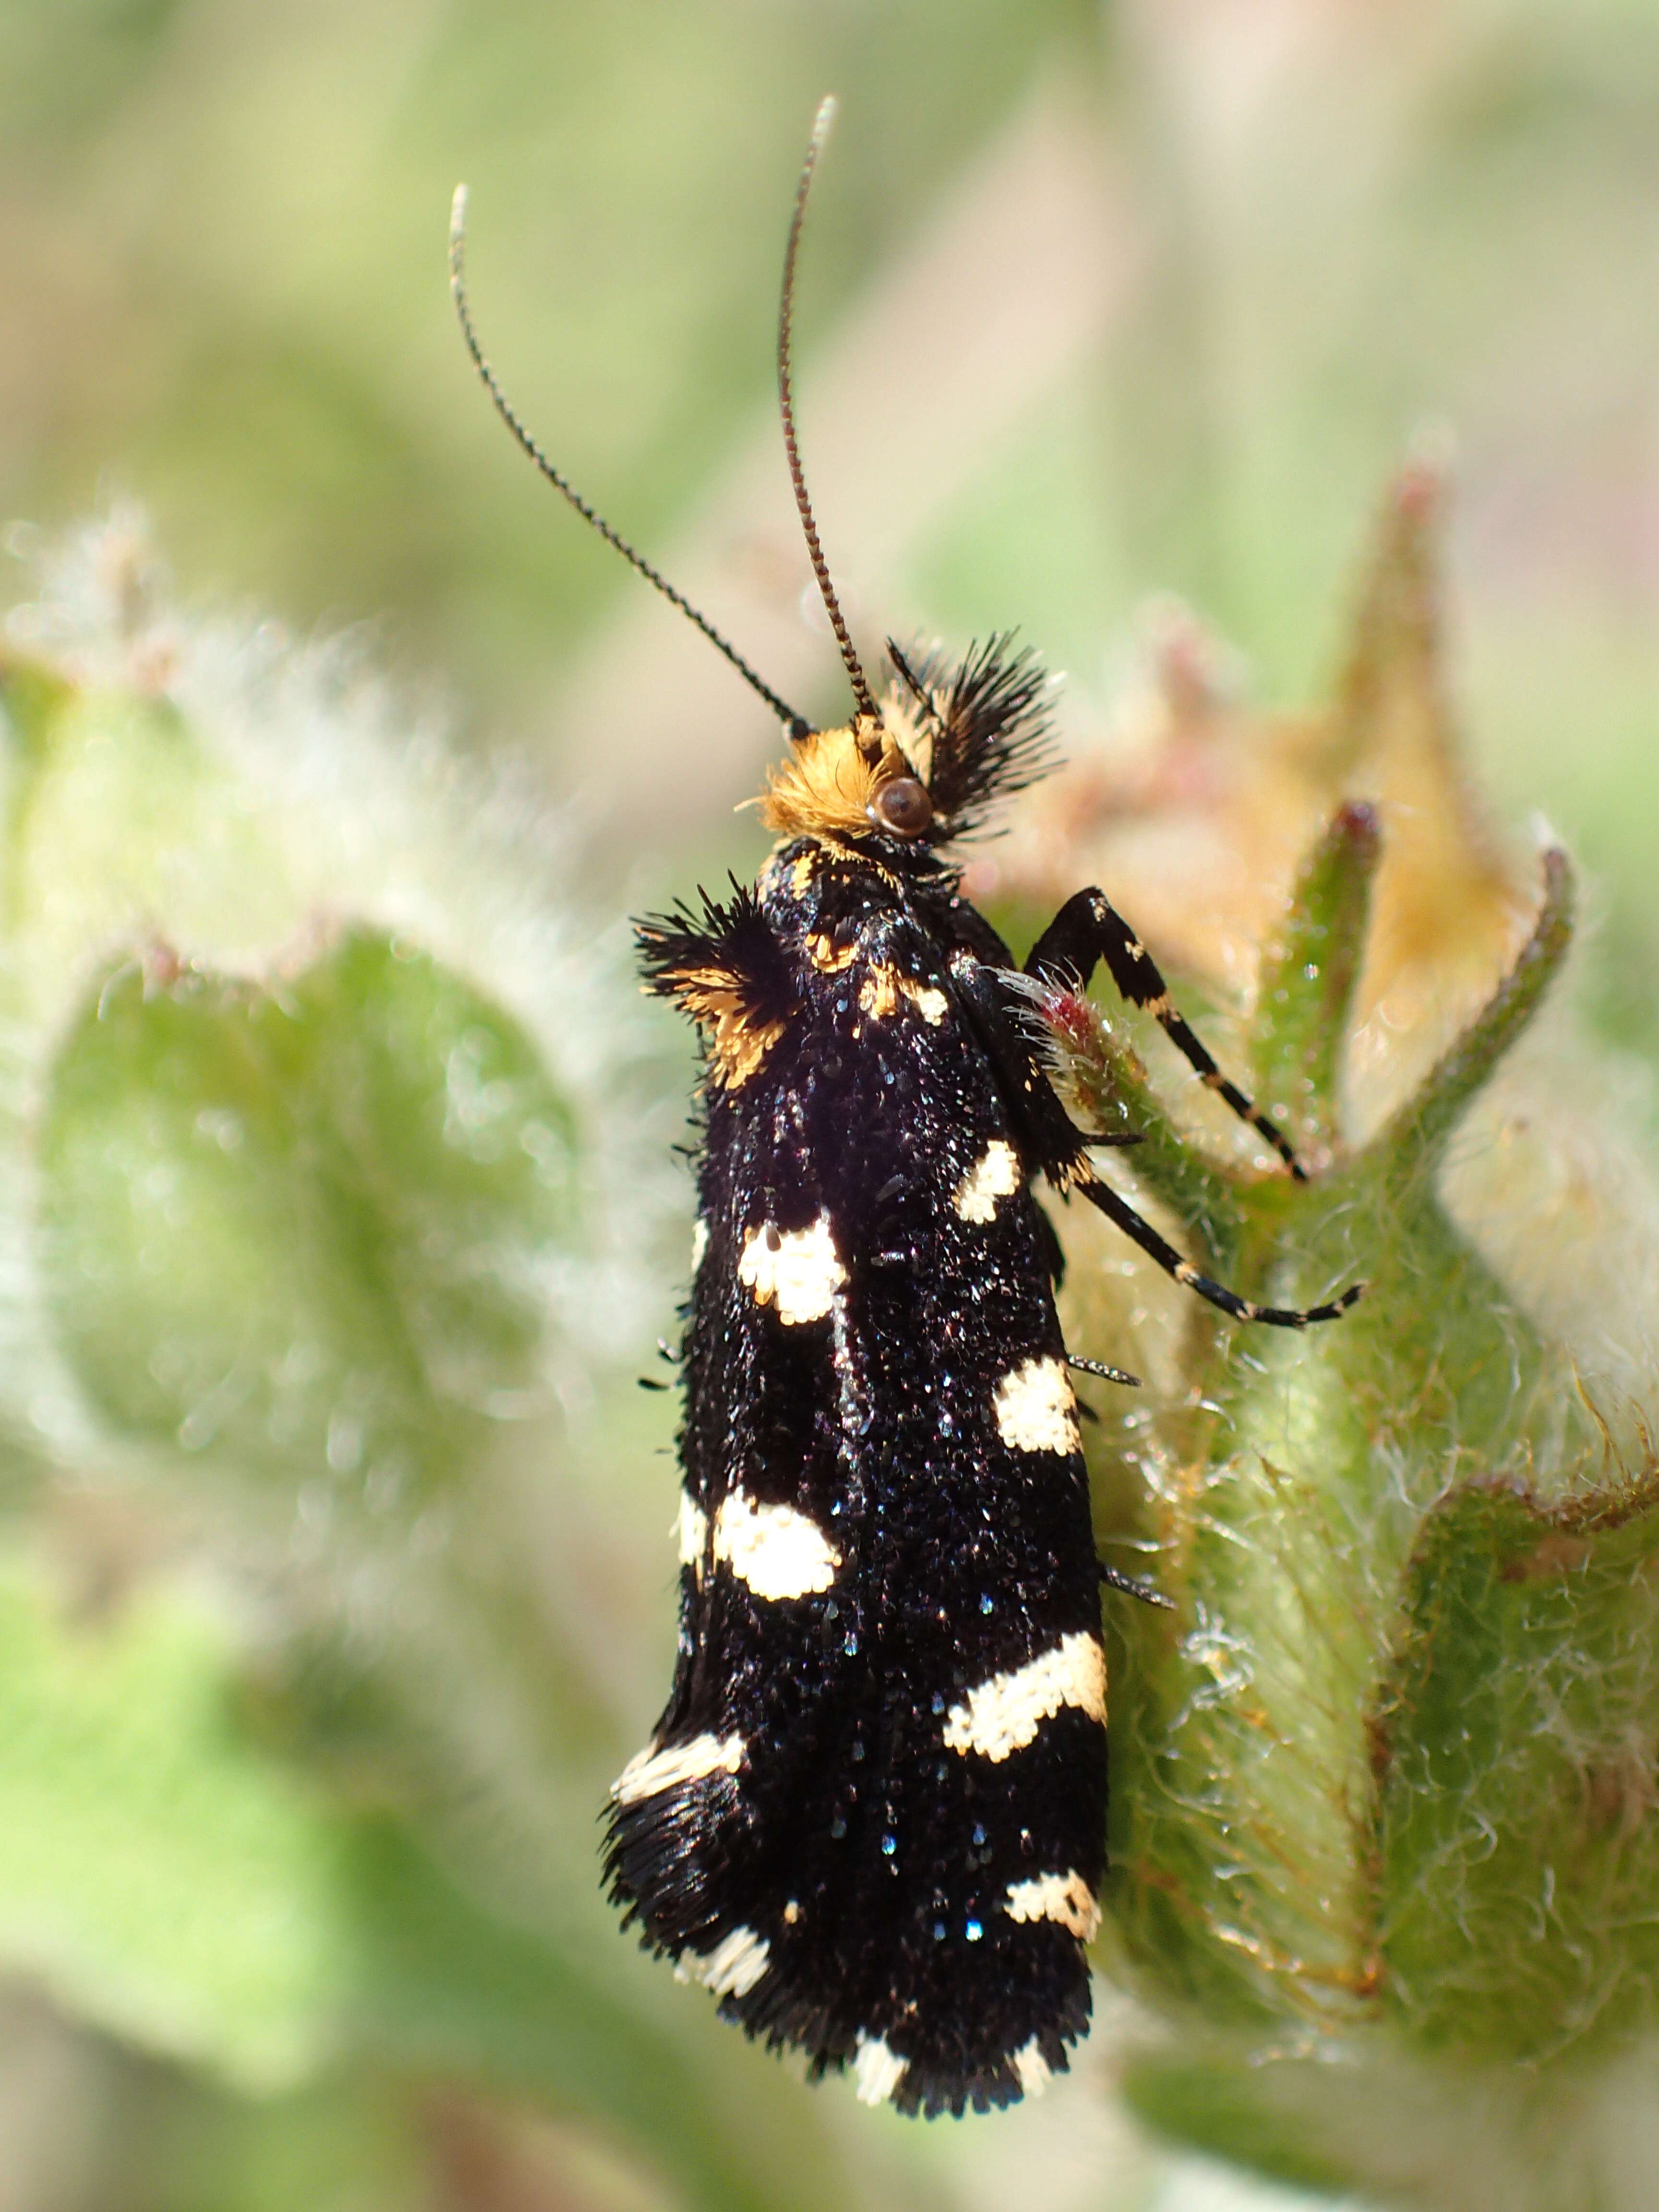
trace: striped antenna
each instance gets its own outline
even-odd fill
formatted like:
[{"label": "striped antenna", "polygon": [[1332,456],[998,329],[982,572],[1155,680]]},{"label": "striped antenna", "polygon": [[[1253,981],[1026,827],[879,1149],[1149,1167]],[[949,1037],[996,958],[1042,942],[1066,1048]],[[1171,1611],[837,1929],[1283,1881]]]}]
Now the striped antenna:
[{"label": "striped antenna", "polygon": [[710,622],[595,510],[548,458],[507,399],[477,338],[471,314],[465,280],[465,232],[467,192],[464,184],[457,187],[453,200],[449,247],[451,288],[461,330],[471,356],[501,418],[538,469],[586,523],[711,641],[749,685],[765,701],[795,739],[806,734],[811,726],[775,692]]},{"label": "striped antenna", "polygon": [[863,672],[835,592],[813,515],[799,455],[792,392],[790,344],[793,295],[799,246],[813,175],[836,112],[834,96],[826,96],[818,107],[797,189],[787,244],[779,317],[777,368],[780,410],[790,473],[811,562],[852,687],[860,714],[880,724],[879,712]]}]

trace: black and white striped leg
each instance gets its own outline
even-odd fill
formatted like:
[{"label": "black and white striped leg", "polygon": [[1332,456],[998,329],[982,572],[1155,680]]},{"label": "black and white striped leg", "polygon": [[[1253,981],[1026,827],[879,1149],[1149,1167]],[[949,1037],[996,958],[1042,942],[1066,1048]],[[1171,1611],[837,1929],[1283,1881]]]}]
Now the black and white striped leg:
[{"label": "black and white striped leg", "polygon": [[1128,1237],[1178,1283],[1193,1291],[1224,1313],[1241,1320],[1297,1329],[1340,1318],[1363,1295],[1364,1284],[1352,1285],[1334,1301],[1304,1310],[1257,1305],[1204,1275],[1152,1228],[1115,1190],[1085,1170],[1073,1177],[1073,1187]]},{"label": "black and white striped leg", "polygon": [[1100,1582],[1142,1601],[1162,1609],[1176,1610],[1175,1601],[1147,1583],[1126,1575],[1103,1562],[1097,1562]]},{"label": "black and white striped leg", "polygon": [[1223,1074],[1209,1052],[1174,1005],[1162,974],[1127,923],[1097,888],[1088,888],[1069,898],[1033,948],[1026,963],[1026,974],[1048,978],[1073,978],[1085,988],[1097,961],[1103,960],[1120,994],[1127,1001],[1150,1012],[1207,1086],[1271,1146],[1298,1181],[1306,1177],[1289,1142],[1258,1109],[1249,1097]]},{"label": "black and white striped leg", "polygon": [[1074,1370],[1128,1387],[1140,1388],[1140,1378],[1135,1375],[1097,1360],[1067,1352],[1065,1356],[1067,1365]]},{"label": "black and white striped leg", "polygon": [[[1153,1230],[1111,1187],[1100,1180],[1086,1157],[1091,1139],[1071,1123],[1054,1090],[1035,1065],[1030,1048],[1000,1000],[992,973],[969,959],[951,968],[957,1004],[981,1039],[996,1068],[1027,1154],[1060,1188],[1075,1188],[1173,1277],[1233,1317],[1296,1329],[1338,1317],[1359,1298],[1364,1285],[1353,1285],[1334,1302],[1305,1310],[1258,1306],[1205,1276]],[[1108,1380],[1131,1381],[1127,1376],[1109,1372]],[[1060,919],[1078,903],[1073,900]]]}]

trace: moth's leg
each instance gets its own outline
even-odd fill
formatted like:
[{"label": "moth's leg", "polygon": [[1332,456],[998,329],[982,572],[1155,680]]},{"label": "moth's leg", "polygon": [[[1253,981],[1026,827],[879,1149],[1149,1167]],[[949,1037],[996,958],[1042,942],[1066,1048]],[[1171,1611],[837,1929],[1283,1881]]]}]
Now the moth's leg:
[{"label": "moth's leg", "polygon": [[1233,1318],[1297,1329],[1340,1317],[1363,1294],[1364,1284],[1353,1285],[1334,1301],[1306,1310],[1282,1309],[1257,1305],[1204,1275],[1162,1237],[1113,1188],[1098,1178],[1086,1163],[1073,1176],[1073,1186],[1173,1278]]},{"label": "moth's leg", "polygon": [[1057,1185],[1074,1187],[1179,1282],[1236,1318],[1297,1328],[1338,1317],[1357,1300],[1364,1286],[1356,1285],[1333,1303],[1304,1310],[1259,1306],[1205,1276],[1154,1231],[1111,1187],[1100,1180],[1087,1156],[1091,1139],[1073,1125],[1004,1001],[993,973],[965,952],[953,957],[951,974],[956,1000],[980,1037],[998,1073],[1028,1170],[1039,1166]]},{"label": "moth's leg", "polygon": [[1066,1365],[1075,1370],[1128,1387],[1139,1387],[1141,1380],[1139,1376],[1102,1362],[1068,1352],[1065,1355]]},{"label": "moth's leg", "polygon": [[1142,1601],[1163,1609],[1176,1610],[1175,1601],[1146,1583],[1126,1575],[1103,1562],[1097,1562],[1097,1571],[1100,1581]]},{"label": "moth's leg", "polygon": [[1005,1103],[1012,1121],[1026,1172],[1042,1171],[1062,1188],[1086,1162],[1091,1139],[1072,1122],[1037,1057],[1034,1045],[1012,1012],[994,971],[965,948],[952,954],[950,971],[953,996],[991,1060]]},{"label": "moth's leg", "polygon": [[1040,1203],[1036,1208],[1039,1238],[1042,1249],[1043,1264],[1053,1288],[1058,1290],[1064,1278],[1066,1259],[1058,1235],[1046,1209]]},{"label": "moth's leg", "polygon": [[1097,961],[1103,960],[1120,994],[1127,1001],[1152,1013],[1208,1088],[1214,1090],[1237,1116],[1250,1125],[1274,1150],[1298,1181],[1306,1177],[1289,1142],[1223,1073],[1174,1004],[1161,973],[1133,933],[1097,888],[1088,888],[1069,898],[1032,949],[1024,972],[1047,979],[1073,978],[1085,988]]}]

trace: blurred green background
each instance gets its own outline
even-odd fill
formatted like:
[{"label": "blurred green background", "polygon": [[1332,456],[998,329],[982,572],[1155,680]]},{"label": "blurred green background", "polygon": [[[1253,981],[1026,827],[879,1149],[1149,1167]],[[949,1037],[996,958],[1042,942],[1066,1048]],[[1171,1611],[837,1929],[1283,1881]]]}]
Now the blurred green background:
[{"label": "blurred green background", "polygon": [[803,276],[799,326],[805,436],[829,546],[866,635],[1018,624],[1072,679],[1085,716],[1146,593],[1181,592],[1243,651],[1265,696],[1303,696],[1322,678],[1379,482],[1413,439],[1449,439],[1455,458],[1455,597],[1467,718],[1504,798],[1549,809],[1608,886],[1632,1019],[1659,937],[1659,882],[1646,860],[1659,561],[1658,11],[1649,0],[1161,0],[1118,4],[753,0],[752,5],[238,4],[238,0],[11,0],[0,13],[0,512],[52,522],[124,486],[144,500],[188,594],[243,595],[299,626],[376,619],[409,671],[444,678],[472,735],[542,751],[556,780],[619,806],[616,840],[675,881],[687,836],[715,858],[732,849],[723,817],[773,743],[763,711],[538,485],[471,386],[444,293],[445,216],[454,181],[472,186],[472,278],[483,336],[520,405],[590,497],[717,609],[783,690],[821,712],[840,701],[834,660],[796,610],[803,569],[773,422],[771,338],[781,235],[806,124],[824,88],[842,100]]},{"label": "blurred green background", "polygon": [[[1181,593],[1234,645],[1258,696],[1298,700],[1324,686],[1381,483],[1413,446],[1451,455],[1454,668],[1474,760],[1507,813],[1545,808],[1599,887],[1593,1001],[1615,1041],[1659,1052],[1659,8],[1645,0],[1010,0],[444,4],[444,0],[0,0],[0,514],[55,527],[126,491],[147,506],[185,602],[252,606],[306,635],[362,622],[411,690],[441,688],[465,743],[526,754],[586,822],[583,895],[605,917],[755,858],[758,833],[729,810],[755,786],[776,732],[731,673],[540,485],[489,412],[453,326],[443,264],[451,187],[470,184],[474,309],[507,388],[562,466],[810,714],[836,712],[841,685],[800,550],[775,425],[771,337],[787,203],[813,107],[827,88],[842,102],[805,260],[797,324],[802,429],[827,546],[860,636],[1018,626],[1070,678],[1061,727],[1103,722],[1151,593]],[[666,1680],[673,1626],[666,1568],[607,1515],[668,1520],[670,1413],[623,1378],[542,1507],[547,1620],[529,1644],[563,1658],[550,1758],[581,1779],[524,1831],[563,1840],[525,1888],[586,1973],[562,2045],[532,1966],[460,1902],[421,1906],[453,2020],[371,1915],[343,1914],[354,1945],[377,1943],[368,2065],[298,2068],[258,2043],[198,2075],[83,2027],[20,1984],[0,2024],[0,2209],[546,2208],[724,2201],[741,2170],[763,2203],[1210,2206],[1268,2195],[1149,2151],[1099,2099],[1066,2094],[1000,2122],[920,2130],[799,2091],[633,1957],[594,1899],[589,1815],[611,1760],[641,1738]],[[428,1880],[401,1834],[360,1823],[329,1849],[328,1897],[393,1898]],[[251,1767],[235,1831],[270,1856],[272,1896],[317,1850],[299,1809]],[[298,1966],[233,1883],[227,1955],[244,1941],[279,1982],[334,1986],[326,1910]],[[192,1627],[162,1618],[134,1630],[133,1679],[161,1696]],[[652,2075],[628,2007],[691,2038],[683,2076]],[[175,1878],[214,1927],[219,1842]],[[190,1814],[158,1751],[153,1844]],[[380,1717],[331,1711],[343,1770]],[[670,1322],[672,1267],[643,1337]]]}]

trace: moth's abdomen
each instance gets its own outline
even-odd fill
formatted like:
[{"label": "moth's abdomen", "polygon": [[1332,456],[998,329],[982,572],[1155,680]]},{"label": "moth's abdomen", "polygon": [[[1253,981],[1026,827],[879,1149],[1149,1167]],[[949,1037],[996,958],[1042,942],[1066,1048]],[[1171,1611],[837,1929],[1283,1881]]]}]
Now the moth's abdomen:
[{"label": "moth's abdomen", "polygon": [[938,975],[904,960],[902,945],[805,973],[763,1071],[711,1094],[699,1262],[687,1343],[681,1652],[673,1692],[651,1743],[615,1786],[606,1858],[613,1891],[651,1946],[671,1954],[753,2033],[805,2048],[817,2069],[848,2064],[865,2099],[927,2112],[1009,2101],[1043,2084],[1088,2022],[1087,1959],[1104,1863],[1107,1692],[1085,1474],[1037,1215],[992,1075]]}]

